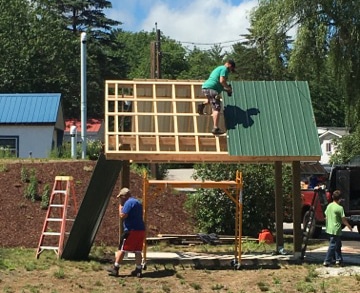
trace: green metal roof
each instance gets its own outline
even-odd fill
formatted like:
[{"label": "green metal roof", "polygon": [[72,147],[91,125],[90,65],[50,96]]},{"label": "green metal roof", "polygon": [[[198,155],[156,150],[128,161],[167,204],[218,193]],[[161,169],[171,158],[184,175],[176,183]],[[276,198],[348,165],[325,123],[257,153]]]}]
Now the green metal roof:
[{"label": "green metal roof", "polygon": [[231,97],[224,96],[224,114],[226,123],[227,135],[228,153],[232,156],[261,156],[278,157],[282,156],[303,157],[299,160],[304,160],[308,157],[321,156],[321,149],[314,116],[313,111],[308,83],[304,81],[237,81],[231,82],[233,93]]}]

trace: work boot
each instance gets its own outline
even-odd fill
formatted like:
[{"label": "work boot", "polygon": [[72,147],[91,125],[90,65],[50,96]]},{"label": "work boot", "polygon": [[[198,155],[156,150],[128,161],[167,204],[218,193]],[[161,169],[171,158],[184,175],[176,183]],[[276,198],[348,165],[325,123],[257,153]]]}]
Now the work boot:
[{"label": "work boot", "polygon": [[220,135],[224,133],[225,132],[223,132],[218,128],[213,128],[211,132],[212,132],[212,134],[216,135]]},{"label": "work boot", "polygon": [[204,113],[205,104],[201,103],[200,102],[197,106],[197,110],[198,114],[203,115]]},{"label": "work boot", "polygon": [[112,266],[111,268],[107,269],[107,272],[108,270],[110,276],[116,276],[114,277],[118,276],[119,268],[119,267]]},{"label": "work boot", "polygon": [[142,269],[140,268],[134,268],[136,269],[132,271],[131,274],[133,276],[137,276],[135,277],[141,278],[142,276]]}]

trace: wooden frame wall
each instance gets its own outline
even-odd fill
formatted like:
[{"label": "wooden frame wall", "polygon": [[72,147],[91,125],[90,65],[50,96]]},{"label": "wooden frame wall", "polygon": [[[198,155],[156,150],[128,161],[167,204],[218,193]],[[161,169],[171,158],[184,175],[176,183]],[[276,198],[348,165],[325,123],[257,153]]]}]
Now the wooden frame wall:
[{"label": "wooden frame wall", "polygon": [[[217,162],[221,157],[230,162],[235,160],[228,155],[226,135],[214,136],[211,132],[213,124],[210,105],[204,110],[210,113],[202,116],[197,114],[197,104],[205,100],[201,90],[202,81],[154,80],[134,80],[132,81],[106,81],[105,114],[105,154],[108,159],[131,160],[139,162],[174,162],[178,161],[185,162],[195,162],[210,161]],[[223,117],[221,113],[220,126],[225,129]]]}]

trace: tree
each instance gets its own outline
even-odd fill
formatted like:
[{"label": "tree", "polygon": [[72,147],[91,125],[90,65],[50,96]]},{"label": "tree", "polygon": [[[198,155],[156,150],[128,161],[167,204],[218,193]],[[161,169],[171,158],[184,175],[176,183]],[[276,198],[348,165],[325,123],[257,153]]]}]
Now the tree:
[{"label": "tree", "polygon": [[236,71],[234,75],[234,79],[239,80],[271,80],[272,78],[271,67],[267,64],[265,56],[261,56],[256,48],[246,44],[238,43],[233,46],[233,52],[230,57],[236,61]]},{"label": "tree", "polygon": [[41,9],[25,0],[15,0],[10,2],[4,1],[0,1],[0,34],[2,41],[0,48],[0,52],[3,57],[0,62],[0,87],[1,91],[10,93],[27,92],[62,92],[71,90],[71,83],[73,68],[72,69],[73,62],[69,62],[74,48],[72,35],[63,30],[63,24],[62,20],[52,13]]},{"label": "tree", "polygon": [[89,117],[98,118],[102,118],[104,114],[104,82],[106,79],[121,78],[126,78],[127,64],[121,53],[124,46],[122,43],[117,41],[115,36],[112,32],[113,28],[121,24],[120,22],[107,18],[102,10],[112,8],[111,1],[101,0],[67,0],[59,1],[39,0],[34,2],[45,11],[50,11],[63,19],[63,27],[64,31],[71,31],[76,44],[71,54],[73,60],[77,60],[73,63],[78,67],[71,71],[75,76],[73,85],[75,90],[70,94],[64,94],[65,114],[66,117],[79,118],[80,114],[80,32],[87,32],[87,111]]},{"label": "tree", "polygon": [[[265,49],[268,53],[269,63],[273,71],[278,71],[278,58],[283,55],[287,48],[284,44],[287,35],[291,29],[295,30],[296,40],[293,46],[289,60],[289,70],[294,73],[296,79],[307,78],[317,82],[322,80],[326,84],[333,81],[340,92],[335,104],[339,105],[345,100],[346,124],[353,129],[359,123],[360,107],[360,85],[357,81],[360,76],[360,55],[358,50],[360,43],[360,2],[341,0],[337,1],[325,0],[316,1],[292,0],[281,0],[277,1],[261,0],[258,7],[251,15],[251,22],[254,35],[258,38],[264,40]],[[322,78],[328,74],[329,79]],[[331,111],[328,115],[335,114]]]},{"label": "tree", "polygon": [[137,33],[127,32],[126,32],[119,29],[112,31],[117,41],[118,42],[123,44],[123,49],[120,51],[127,64],[126,73],[126,77],[130,79],[139,78],[150,78],[150,67],[151,63],[150,56],[150,46],[151,42],[155,40],[155,32],[150,32],[152,33],[142,31]]},{"label": "tree", "polygon": [[[256,237],[263,228],[273,229],[275,220],[274,215],[275,210],[274,195],[274,169],[272,165],[265,165],[261,164],[257,165],[250,164],[244,165],[205,164],[201,165],[195,165],[195,178],[199,178],[204,181],[209,180],[221,181],[222,180],[235,180],[235,174],[236,170],[242,171],[243,181],[243,234]],[[190,210],[196,221],[199,231],[207,233],[230,234],[234,234],[235,224],[235,206],[231,199],[221,190],[201,189],[189,195],[187,206]],[[291,219],[291,211],[290,180],[290,168],[284,168],[283,177],[284,187],[285,220]]]},{"label": "tree", "polygon": [[330,161],[330,163],[339,164],[348,164],[352,158],[353,158],[360,155],[360,127],[356,127],[358,128],[352,133],[341,138],[337,139],[334,141],[335,153],[331,156]]},{"label": "tree", "polygon": [[162,74],[161,77],[165,79],[175,79],[179,77],[182,72],[187,71],[189,67],[186,58],[186,51],[184,47],[180,43],[173,40],[167,37],[163,37],[161,45],[161,52],[162,56],[161,69]]},{"label": "tree", "polygon": [[88,31],[92,31],[92,37],[96,38],[96,35],[101,36],[105,33],[110,31],[114,27],[119,26],[121,22],[107,18],[102,10],[112,8],[111,2],[106,0],[59,0],[55,1],[47,0],[35,0],[38,4],[44,8],[52,10],[63,17],[66,23],[66,27],[72,31],[76,36],[79,32]]},{"label": "tree", "polygon": [[[116,30],[114,33],[118,41],[122,42],[124,45],[124,57],[127,61],[129,65],[128,70],[128,78],[150,78],[151,61],[150,47],[152,42],[156,41],[156,36],[155,32],[143,32],[133,33]],[[166,79],[174,79],[179,78],[183,72],[188,70],[188,65],[185,57],[186,55],[186,50],[181,45],[181,44],[165,36],[161,35],[161,78]]]},{"label": "tree", "polygon": [[195,47],[186,54],[187,70],[184,70],[179,74],[178,79],[204,80],[208,78],[210,72],[216,65],[215,61],[211,57],[208,51],[203,51],[196,47]]}]

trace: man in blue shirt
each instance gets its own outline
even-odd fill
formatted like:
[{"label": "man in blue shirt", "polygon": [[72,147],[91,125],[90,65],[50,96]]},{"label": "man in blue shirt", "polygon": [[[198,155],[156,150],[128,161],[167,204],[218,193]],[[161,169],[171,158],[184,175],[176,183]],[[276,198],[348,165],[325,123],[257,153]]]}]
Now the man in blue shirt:
[{"label": "man in blue shirt", "polygon": [[143,219],[143,210],[142,205],[139,200],[131,196],[131,192],[127,187],[121,189],[121,190],[117,197],[120,199],[119,210],[119,215],[123,222],[123,233],[120,238],[119,246],[115,256],[115,262],[113,267],[107,271],[113,276],[118,276],[118,272],[120,267],[119,263],[123,260],[126,252],[135,252],[135,260],[136,266],[135,270],[131,272],[131,275],[141,277],[142,273],[142,250],[145,237],[145,225]]},{"label": "man in blue shirt", "polygon": [[210,103],[212,108],[213,124],[212,134],[217,135],[224,133],[218,128],[219,117],[219,113],[221,109],[220,95],[222,91],[226,91],[230,97],[232,93],[232,88],[227,82],[229,72],[235,72],[235,62],[232,60],[228,60],[225,64],[217,67],[212,71],[209,77],[202,86],[202,93],[206,96],[207,100],[203,103],[198,104],[198,112],[200,115],[204,114],[205,105]]}]

